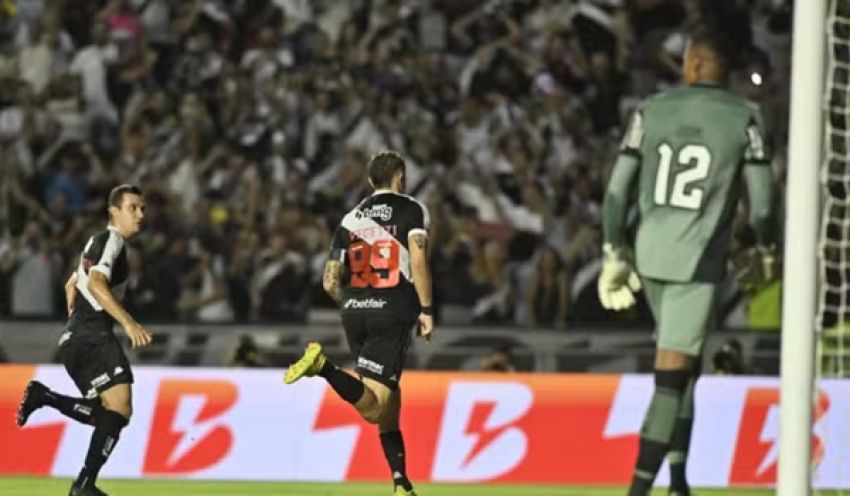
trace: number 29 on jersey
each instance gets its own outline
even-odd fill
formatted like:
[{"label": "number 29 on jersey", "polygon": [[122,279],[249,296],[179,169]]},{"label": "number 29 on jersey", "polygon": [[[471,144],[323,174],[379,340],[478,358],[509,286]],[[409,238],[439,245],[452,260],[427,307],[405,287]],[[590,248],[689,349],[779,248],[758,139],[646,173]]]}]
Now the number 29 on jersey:
[{"label": "number 29 on jersey", "polygon": [[399,246],[395,240],[384,239],[376,241],[371,244],[364,241],[358,241],[351,244],[348,249],[348,256],[351,273],[350,286],[356,288],[370,288],[382,289],[396,287],[399,282]]}]

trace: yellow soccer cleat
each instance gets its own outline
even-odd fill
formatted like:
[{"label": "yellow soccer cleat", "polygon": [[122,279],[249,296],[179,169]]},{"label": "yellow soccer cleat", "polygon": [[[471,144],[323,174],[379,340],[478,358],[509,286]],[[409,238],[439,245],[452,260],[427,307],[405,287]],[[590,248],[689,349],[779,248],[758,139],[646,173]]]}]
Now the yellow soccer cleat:
[{"label": "yellow soccer cleat", "polygon": [[406,491],[403,487],[399,486],[397,486],[394,493],[394,496],[417,496],[416,492],[414,490]]},{"label": "yellow soccer cleat", "polygon": [[309,343],[302,357],[288,368],[283,381],[287,384],[291,384],[297,381],[303,377],[311,377],[316,375],[320,372],[326,361],[326,357],[320,344],[315,342]]}]

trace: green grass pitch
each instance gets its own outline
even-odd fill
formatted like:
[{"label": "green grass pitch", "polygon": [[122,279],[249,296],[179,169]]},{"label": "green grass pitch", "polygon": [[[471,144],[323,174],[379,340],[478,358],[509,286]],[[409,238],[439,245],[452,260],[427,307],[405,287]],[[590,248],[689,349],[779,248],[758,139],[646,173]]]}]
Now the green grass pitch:
[{"label": "green grass pitch", "polygon": [[[309,496],[391,496],[391,489],[385,484],[330,484],[210,482],[147,480],[106,480],[99,486],[113,496],[268,496],[276,495]],[[457,485],[424,485],[416,487],[420,496],[624,496],[625,488],[589,488],[536,486]],[[71,480],[27,478],[0,478],[0,496],[65,496]],[[775,493],[771,490],[705,490],[695,491],[696,496],[767,496]],[[666,490],[659,489],[654,493],[659,496],[666,496]],[[820,493],[824,496],[838,496],[836,492]]]}]

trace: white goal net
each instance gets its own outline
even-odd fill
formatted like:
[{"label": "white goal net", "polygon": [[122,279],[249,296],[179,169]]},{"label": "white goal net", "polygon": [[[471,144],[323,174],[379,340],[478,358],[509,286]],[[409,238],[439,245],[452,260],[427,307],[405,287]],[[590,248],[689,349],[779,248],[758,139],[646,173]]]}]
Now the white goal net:
[{"label": "white goal net", "polygon": [[[816,324],[819,339],[817,360],[819,377],[824,379],[845,378],[850,377],[850,355],[846,352],[850,345],[850,262],[850,0],[830,0],[827,20],[827,68],[824,101],[824,157],[821,173],[823,204],[821,216],[819,285],[820,289],[819,306]],[[850,419],[828,415],[823,419],[831,425],[824,426],[826,431],[832,433],[850,429]],[[817,469],[820,453],[813,451],[814,475],[816,486],[820,475]],[[844,470],[835,478],[846,486],[850,477],[850,469]],[[819,418],[818,411],[820,386],[816,388],[815,419]],[[827,449],[845,450],[846,448],[826,441]],[[841,490],[839,494],[850,494],[850,490]],[[850,461],[850,457],[842,456],[841,459]]]},{"label": "white goal net", "polygon": [[820,270],[821,289],[819,315],[817,325],[821,338],[820,357],[822,377],[846,377],[850,356],[846,356],[844,335],[850,331],[850,307],[847,302],[850,298],[850,194],[850,122],[850,36],[850,0],[831,0],[828,20],[828,72],[826,76],[825,107],[825,129],[824,160],[822,170],[823,199]]}]

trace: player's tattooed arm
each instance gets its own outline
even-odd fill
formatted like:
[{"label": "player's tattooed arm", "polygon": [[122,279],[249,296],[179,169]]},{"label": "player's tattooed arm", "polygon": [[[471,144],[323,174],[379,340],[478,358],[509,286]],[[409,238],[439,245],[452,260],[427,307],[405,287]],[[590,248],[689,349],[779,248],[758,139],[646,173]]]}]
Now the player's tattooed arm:
[{"label": "player's tattooed arm", "polygon": [[421,250],[427,254],[428,243],[428,239],[426,235],[422,234],[416,234],[412,235],[410,239],[412,240],[419,250]]},{"label": "player's tattooed arm", "polygon": [[428,256],[428,237],[426,233],[413,232],[409,237],[410,265],[416,292],[419,298],[420,305],[424,307],[429,307],[433,305],[431,272],[429,267]]},{"label": "player's tattooed arm", "polygon": [[338,304],[339,304],[342,298],[342,283],[343,263],[337,260],[330,260],[326,262],[323,280],[323,287],[326,293]]}]

